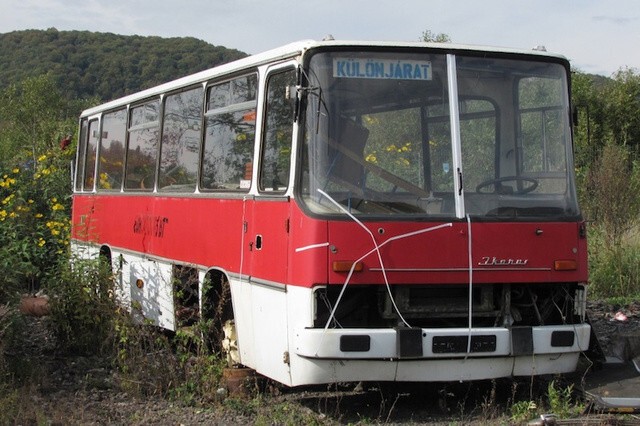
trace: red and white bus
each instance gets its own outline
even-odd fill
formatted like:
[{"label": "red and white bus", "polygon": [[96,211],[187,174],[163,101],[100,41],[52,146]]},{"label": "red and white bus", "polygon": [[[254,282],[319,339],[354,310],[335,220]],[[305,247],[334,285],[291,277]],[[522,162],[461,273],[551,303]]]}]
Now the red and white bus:
[{"label": "red and white bus", "polygon": [[577,204],[573,165],[568,60],[542,51],[521,51],[446,44],[303,41],[211,69],[86,110],[81,116],[73,202],[73,247],[77,255],[107,259],[114,269],[119,299],[135,313],[172,331],[201,320],[210,321],[212,342],[225,348],[233,361],[289,386],[348,381],[454,381],[571,372],[590,341],[590,327],[585,321],[587,254],[585,225]]}]

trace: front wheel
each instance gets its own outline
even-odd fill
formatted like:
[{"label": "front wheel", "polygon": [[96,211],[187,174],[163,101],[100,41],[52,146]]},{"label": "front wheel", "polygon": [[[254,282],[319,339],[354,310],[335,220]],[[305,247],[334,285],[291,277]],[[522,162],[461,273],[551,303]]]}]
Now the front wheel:
[{"label": "front wheel", "polygon": [[240,363],[240,358],[237,343],[237,336],[235,324],[235,321],[232,319],[226,321],[223,326],[223,331],[224,337],[221,343],[222,351],[226,357],[228,366],[230,367],[236,365]]},{"label": "front wheel", "polygon": [[213,353],[226,357],[229,362],[237,363],[238,356],[237,347],[237,341],[231,295],[230,286],[229,282],[223,274],[213,274],[207,276],[203,288],[202,312],[201,319],[203,323],[203,339],[207,348]]}]

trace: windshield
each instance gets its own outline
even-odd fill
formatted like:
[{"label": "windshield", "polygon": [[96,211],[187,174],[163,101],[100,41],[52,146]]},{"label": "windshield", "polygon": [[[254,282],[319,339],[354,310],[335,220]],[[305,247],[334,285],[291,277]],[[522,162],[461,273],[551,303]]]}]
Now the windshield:
[{"label": "windshield", "polygon": [[305,76],[307,81],[301,91],[305,113],[300,182],[302,201],[311,212],[324,214],[389,215],[498,218],[547,218],[574,217],[578,214],[571,174],[571,151],[566,70],[561,64],[547,62],[427,53],[355,52],[319,52],[311,57]]}]

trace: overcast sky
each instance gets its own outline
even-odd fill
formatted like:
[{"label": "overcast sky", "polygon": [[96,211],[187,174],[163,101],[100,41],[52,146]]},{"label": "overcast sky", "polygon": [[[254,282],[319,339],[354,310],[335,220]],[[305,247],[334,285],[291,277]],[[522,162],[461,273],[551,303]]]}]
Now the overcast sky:
[{"label": "overcast sky", "polygon": [[173,37],[189,36],[248,53],[256,53],[301,39],[321,39],[330,33],[335,39],[352,40],[382,40],[419,41],[424,30],[446,34],[456,43],[488,45],[529,49],[543,44],[548,51],[565,55],[579,71],[610,76],[623,67],[640,69],[640,0],[394,0],[381,1],[367,0],[82,0],[0,0],[0,33],[29,29],[85,30],[130,35]]}]

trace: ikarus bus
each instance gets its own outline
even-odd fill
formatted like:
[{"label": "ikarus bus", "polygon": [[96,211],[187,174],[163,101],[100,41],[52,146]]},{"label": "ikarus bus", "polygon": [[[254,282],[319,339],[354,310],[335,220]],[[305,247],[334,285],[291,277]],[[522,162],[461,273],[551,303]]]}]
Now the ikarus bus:
[{"label": "ikarus bus", "polygon": [[173,331],[205,319],[213,325],[205,337],[234,362],[289,386],[350,381],[457,381],[572,372],[589,344],[591,327],[585,321],[587,258],[585,223],[578,208],[573,170],[569,64],[564,57],[541,51],[510,50],[449,44],[327,41],[302,41],[208,70],[83,111],[81,116],[73,201],[73,248],[78,255],[105,259],[114,269],[118,299],[135,315]]}]

